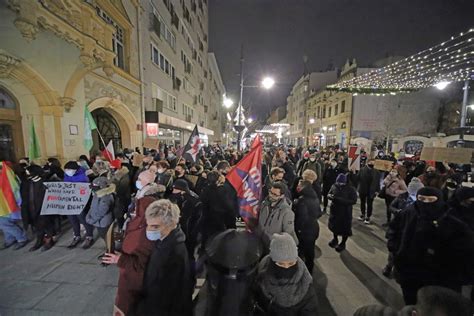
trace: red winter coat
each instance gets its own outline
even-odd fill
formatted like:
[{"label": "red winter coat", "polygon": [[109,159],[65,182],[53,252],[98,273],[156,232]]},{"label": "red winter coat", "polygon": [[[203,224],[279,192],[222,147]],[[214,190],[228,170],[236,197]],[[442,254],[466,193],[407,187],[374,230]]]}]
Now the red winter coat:
[{"label": "red winter coat", "polygon": [[120,270],[117,294],[115,304],[126,315],[130,307],[134,305],[141,293],[145,269],[147,265],[154,243],[146,238],[146,227],[145,210],[156,198],[151,195],[157,192],[147,192],[147,195],[136,201],[135,212],[136,216],[129,222],[126,229],[122,247],[122,254],[117,264]]}]

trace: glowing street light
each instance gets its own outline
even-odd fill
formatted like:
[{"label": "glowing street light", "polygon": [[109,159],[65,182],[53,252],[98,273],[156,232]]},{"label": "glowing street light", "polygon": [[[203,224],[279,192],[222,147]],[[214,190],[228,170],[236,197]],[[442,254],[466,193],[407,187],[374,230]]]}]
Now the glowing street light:
[{"label": "glowing street light", "polygon": [[226,108],[228,108],[232,107],[232,106],[234,103],[232,99],[225,97],[224,96],[224,100],[223,103]]},{"label": "glowing street light", "polygon": [[328,127],[327,126],[323,126],[322,129],[323,131],[327,131]]},{"label": "glowing street light", "polygon": [[314,118],[310,118],[309,121],[310,124],[314,124],[315,123],[315,119]]},{"label": "glowing street light", "polygon": [[442,90],[443,90],[452,82],[446,81],[441,81],[439,82],[434,85],[437,89]]},{"label": "glowing street light", "polygon": [[248,120],[247,120],[250,125],[253,121],[253,119],[252,118],[248,118]]},{"label": "glowing street light", "polygon": [[273,78],[269,77],[265,77],[262,81],[262,83],[261,83],[263,88],[267,89],[267,90],[272,88],[274,86],[275,82]]}]

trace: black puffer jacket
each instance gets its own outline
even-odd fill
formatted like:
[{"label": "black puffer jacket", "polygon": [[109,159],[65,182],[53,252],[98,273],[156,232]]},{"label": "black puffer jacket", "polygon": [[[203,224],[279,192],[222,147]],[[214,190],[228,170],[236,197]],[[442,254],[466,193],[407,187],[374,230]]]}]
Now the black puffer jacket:
[{"label": "black puffer jacket", "polygon": [[334,185],[337,177],[340,173],[344,172],[338,168],[327,167],[324,172],[322,181],[323,183],[323,195],[327,195],[329,192],[333,184]]},{"label": "black puffer jacket", "polygon": [[334,184],[329,193],[328,197],[332,202],[330,208],[330,214],[328,226],[333,233],[334,234],[344,236],[352,236],[352,206],[357,203],[357,193],[353,187],[349,185],[340,185],[342,184]]},{"label": "black puffer jacket", "polygon": [[415,201],[411,199],[408,193],[409,192],[406,192],[401,194],[392,201],[389,208],[392,214],[397,214],[415,202]]},{"label": "black puffer jacket", "polygon": [[293,204],[293,209],[295,213],[295,229],[298,239],[303,239],[307,236],[314,236],[317,232],[317,220],[322,214],[320,206],[320,202],[315,192],[311,186],[306,186],[299,192],[300,196]]},{"label": "black puffer jacket", "polygon": [[413,280],[420,280],[434,284],[444,285],[463,284],[466,270],[466,258],[472,257],[474,250],[474,238],[473,233],[466,224],[453,216],[447,211],[435,219],[429,217],[420,210],[417,203],[411,205],[395,217],[390,223],[387,234],[389,251],[393,252],[395,267],[400,277],[400,282],[409,282]]}]

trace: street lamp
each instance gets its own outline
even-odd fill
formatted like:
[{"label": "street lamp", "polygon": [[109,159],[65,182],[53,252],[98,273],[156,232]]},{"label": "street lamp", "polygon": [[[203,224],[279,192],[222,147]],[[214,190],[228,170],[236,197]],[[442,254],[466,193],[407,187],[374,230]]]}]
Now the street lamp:
[{"label": "street lamp", "polygon": [[265,77],[262,81],[262,86],[263,88],[269,90],[267,89],[271,89],[274,86],[275,82],[273,78],[269,77]]},{"label": "street lamp", "polygon": [[314,124],[315,123],[315,119],[314,118],[310,118],[309,121],[310,124]]},{"label": "street lamp", "polygon": [[224,99],[223,103],[225,108],[229,108],[233,106],[234,103],[232,99],[225,97],[224,98]]},{"label": "street lamp", "polygon": [[248,120],[247,120],[250,125],[253,121],[253,119],[252,118],[248,118]]}]

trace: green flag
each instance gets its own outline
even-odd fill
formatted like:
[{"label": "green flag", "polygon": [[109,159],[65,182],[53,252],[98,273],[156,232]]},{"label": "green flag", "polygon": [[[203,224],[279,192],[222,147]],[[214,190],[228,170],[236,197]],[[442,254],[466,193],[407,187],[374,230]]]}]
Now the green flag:
[{"label": "green flag", "polygon": [[90,151],[93,145],[92,132],[93,129],[97,129],[97,127],[91,114],[89,111],[87,106],[85,106],[84,117],[84,147],[89,151]]},{"label": "green flag", "polygon": [[28,157],[32,160],[40,157],[41,156],[39,142],[36,133],[34,125],[34,119],[32,118],[31,120],[29,138]]}]

